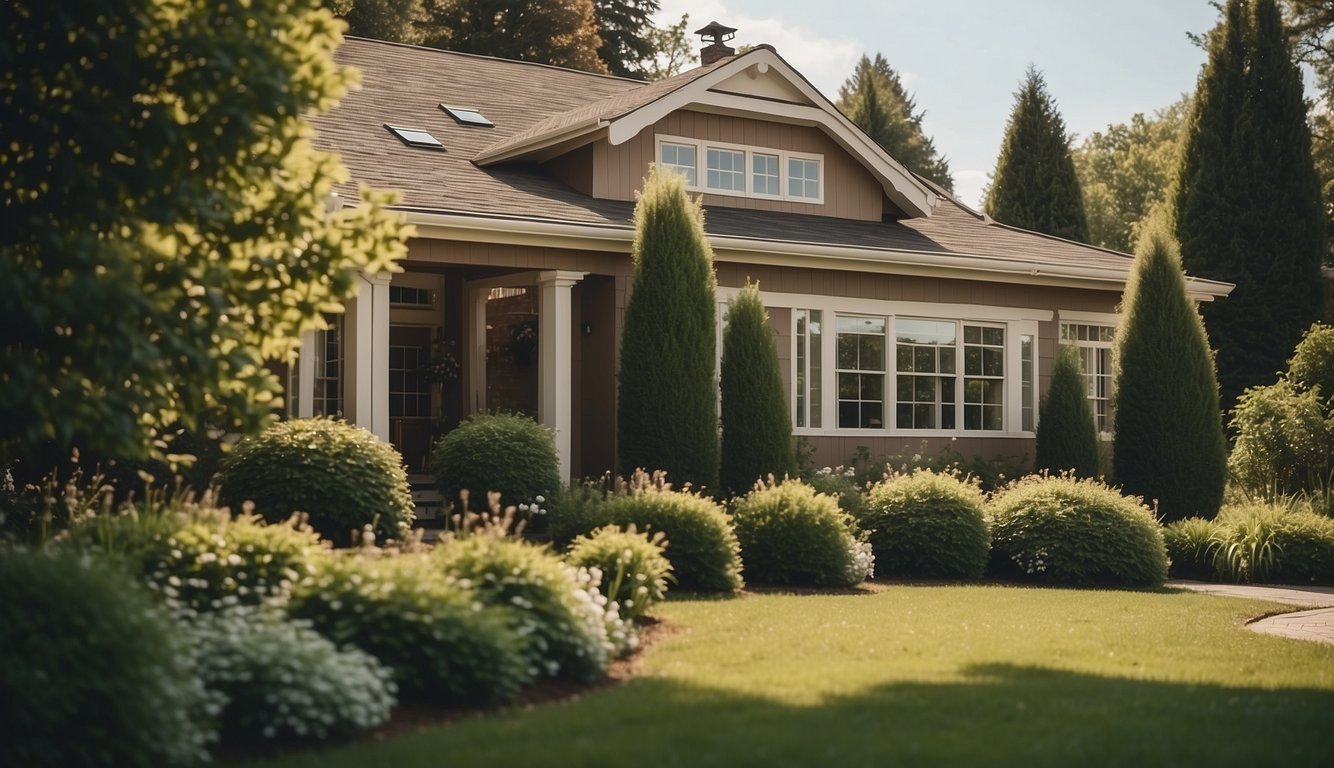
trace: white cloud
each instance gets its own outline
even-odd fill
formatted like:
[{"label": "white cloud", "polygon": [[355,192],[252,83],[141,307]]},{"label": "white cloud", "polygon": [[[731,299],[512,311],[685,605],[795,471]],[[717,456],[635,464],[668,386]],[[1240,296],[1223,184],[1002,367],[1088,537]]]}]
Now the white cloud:
[{"label": "white cloud", "polygon": [[987,171],[979,170],[958,170],[953,172],[955,194],[961,202],[980,211],[982,207],[982,194],[989,180]]}]

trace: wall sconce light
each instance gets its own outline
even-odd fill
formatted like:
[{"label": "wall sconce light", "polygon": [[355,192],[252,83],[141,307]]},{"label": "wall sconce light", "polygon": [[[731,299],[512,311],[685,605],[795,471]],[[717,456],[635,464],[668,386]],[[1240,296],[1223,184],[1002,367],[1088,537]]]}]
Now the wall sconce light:
[{"label": "wall sconce light", "polygon": [[581,326],[581,330],[583,335],[587,336],[591,335],[593,331],[593,325],[589,322],[584,322]]}]

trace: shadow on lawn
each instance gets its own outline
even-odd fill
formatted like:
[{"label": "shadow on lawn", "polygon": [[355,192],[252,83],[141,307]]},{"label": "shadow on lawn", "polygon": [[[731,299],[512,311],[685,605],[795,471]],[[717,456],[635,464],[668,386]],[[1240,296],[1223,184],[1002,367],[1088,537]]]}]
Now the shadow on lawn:
[{"label": "shadow on lawn", "polygon": [[476,766],[705,766],[1056,765],[1334,766],[1334,692],[1304,689],[1266,690],[1098,677],[1043,668],[992,665],[970,668],[963,682],[892,684],[805,707],[657,678],[643,678],[578,701],[471,721],[386,742],[296,757],[275,765],[332,767],[369,765],[424,766],[442,764]]}]

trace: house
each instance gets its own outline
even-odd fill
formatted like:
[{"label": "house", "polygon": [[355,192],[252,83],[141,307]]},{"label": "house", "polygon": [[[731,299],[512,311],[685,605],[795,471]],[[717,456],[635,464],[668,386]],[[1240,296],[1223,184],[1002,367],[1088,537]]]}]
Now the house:
[{"label": "house", "polygon": [[[565,475],[596,475],[614,467],[617,351],[631,274],[632,213],[636,193],[653,162],[685,174],[689,189],[702,195],[717,266],[719,308],[749,278],[758,280],[773,325],[797,435],[807,439],[819,464],[838,464],[863,445],[875,453],[936,450],[950,442],[963,454],[1032,456],[1037,405],[1058,344],[1064,339],[1084,348],[1090,396],[1105,429],[1111,380],[1110,346],[1130,256],[1000,225],[908,171],[871,141],[769,46],[735,54],[716,39],[699,68],[653,84],[546,66],[361,39],[347,39],[335,58],[362,71],[362,86],[316,122],[318,145],[340,152],[352,176],[339,195],[353,200],[358,183],[400,191],[399,207],[417,228],[400,275],[362,277],[359,293],[328,331],[310,335],[290,378],[295,414],[339,413],[399,446],[411,471],[421,471],[433,436],[464,414],[497,407],[528,412],[554,428]],[[1188,288],[1198,302],[1222,298],[1231,286],[1194,278]]]}]

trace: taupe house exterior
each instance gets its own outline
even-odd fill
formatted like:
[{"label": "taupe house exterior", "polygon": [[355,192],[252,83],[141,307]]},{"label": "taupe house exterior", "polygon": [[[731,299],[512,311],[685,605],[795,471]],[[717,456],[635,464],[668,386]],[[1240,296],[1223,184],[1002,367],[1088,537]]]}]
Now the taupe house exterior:
[{"label": "taupe house exterior", "polygon": [[[290,401],[294,414],[340,413],[400,446],[411,471],[421,471],[432,436],[470,412],[499,408],[522,410],[554,428],[566,476],[593,476],[615,467],[616,370],[622,318],[630,283],[633,203],[652,162],[674,168],[702,198],[717,265],[719,310],[748,278],[759,281],[777,343],[797,435],[809,441],[819,465],[839,464],[862,445],[874,453],[931,452],[950,442],[961,454],[1032,456],[1037,404],[1062,337],[1083,348],[1091,398],[1106,429],[1111,381],[1110,346],[1130,256],[999,225],[909,172],[875,145],[773,50],[764,45],[656,83],[368,40],[347,39],[335,58],[362,71],[362,83],[333,111],[316,119],[318,145],[340,152],[352,176],[339,195],[354,201],[357,184],[399,190],[400,208],[417,229],[401,274],[363,277],[360,293],[329,331],[311,335],[293,372]],[[1225,297],[1231,286],[1193,278],[1188,289],[1198,302]],[[445,351],[458,361],[435,369],[445,381],[430,382],[421,369]]]}]

